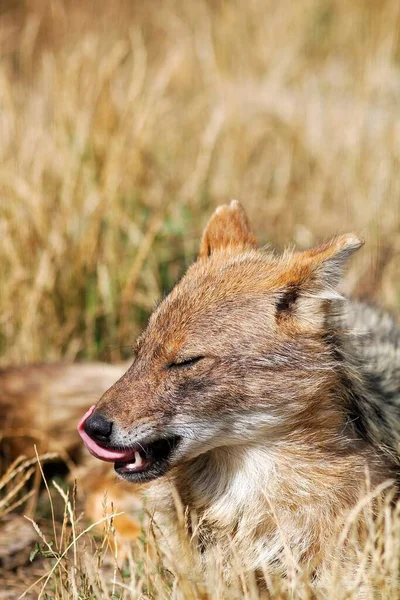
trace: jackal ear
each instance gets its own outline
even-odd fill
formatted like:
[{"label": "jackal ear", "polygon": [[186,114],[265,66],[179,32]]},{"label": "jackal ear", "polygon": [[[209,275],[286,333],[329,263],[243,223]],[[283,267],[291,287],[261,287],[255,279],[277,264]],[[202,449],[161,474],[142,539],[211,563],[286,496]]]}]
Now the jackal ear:
[{"label": "jackal ear", "polygon": [[305,279],[309,279],[312,288],[316,288],[321,290],[335,290],[341,279],[344,267],[350,256],[365,243],[353,233],[338,235],[321,245],[308,250],[296,253],[295,257],[298,258],[304,270]]},{"label": "jackal ear", "polygon": [[242,251],[257,247],[257,241],[251,229],[248,219],[242,206],[237,200],[233,200],[229,205],[222,205],[218,207],[210,219],[204,231],[200,245],[199,258],[207,258],[216,251]]},{"label": "jackal ear", "polygon": [[293,261],[288,271],[285,289],[279,297],[276,306],[278,316],[291,314],[298,319],[317,326],[322,323],[321,318],[323,314],[321,307],[326,305],[326,301],[333,301],[343,298],[337,290],[346,260],[365,243],[353,234],[345,234],[336,237],[321,245],[306,251],[296,252],[293,257]]}]

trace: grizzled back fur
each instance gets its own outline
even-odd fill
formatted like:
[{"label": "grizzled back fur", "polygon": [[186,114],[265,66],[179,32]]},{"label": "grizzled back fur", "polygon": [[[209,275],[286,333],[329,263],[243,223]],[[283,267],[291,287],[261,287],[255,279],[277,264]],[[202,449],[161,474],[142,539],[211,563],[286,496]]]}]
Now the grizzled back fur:
[{"label": "grizzled back fur", "polygon": [[355,372],[359,374],[360,381],[353,377],[353,384],[349,386],[351,416],[355,419],[355,425],[361,435],[390,455],[393,461],[400,465],[400,328],[392,315],[368,304],[355,301],[347,301],[340,318],[342,331],[348,331],[347,340],[350,349],[346,357]]}]

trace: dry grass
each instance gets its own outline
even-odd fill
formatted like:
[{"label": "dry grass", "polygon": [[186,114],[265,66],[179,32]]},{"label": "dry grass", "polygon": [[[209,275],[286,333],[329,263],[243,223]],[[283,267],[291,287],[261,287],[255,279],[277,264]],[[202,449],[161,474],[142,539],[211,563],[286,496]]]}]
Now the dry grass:
[{"label": "dry grass", "polygon": [[[279,246],[294,242],[302,247],[338,232],[356,229],[368,242],[348,275],[347,288],[399,310],[400,260],[400,6],[397,0],[311,0],[187,1],[61,0],[22,2],[3,1],[0,7],[0,280],[0,359],[2,364],[68,358],[100,358],[116,362],[129,354],[129,346],[157,298],[170,287],[195,254],[201,230],[213,207],[236,196],[244,203],[262,241]],[[98,549],[92,557],[81,549],[96,543],[88,531],[66,552],[75,518],[69,499],[57,553],[63,555],[45,587],[48,598],[95,598],[200,597],[200,592],[186,576],[160,578],[169,559],[147,551],[145,542],[129,556],[127,578],[118,571],[119,583],[109,584],[97,567]],[[374,580],[383,598],[398,599],[399,517],[393,527],[387,525],[385,551],[372,552],[373,544],[357,563],[361,580]],[[272,583],[276,597],[312,598],[309,581],[296,572],[286,580]],[[224,596],[223,583],[203,583],[212,599]],[[333,581],[331,599],[356,597]],[[75,536],[82,530],[78,518]],[[250,585],[247,598],[255,595]]]},{"label": "dry grass", "polygon": [[[177,506],[177,517],[181,525],[179,538],[181,550],[177,555],[177,545],[162,533],[148,516],[144,514],[142,535],[135,544],[129,545],[120,540],[114,529],[113,519],[121,513],[104,499],[104,517],[88,526],[76,504],[76,487],[68,489],[54,481],[50,483],[46,482],[46,492],[51,518],[38,522],[27,515],[25,523],[30,522],[37,541],[31,544],[32,568],[23,570],[14,581],[11,576],[2,580],[7,600],[18,598],[56,600],[160,600],[165,597],[174,600],[217,600],[230,599],[259,600],[263,598],[307,600],[397,600],[399,596],[400,540],[400,504],[393,506],[390,494],[379,502],[374,518],[371,501],[379,496],[379,490],[373,490],[362,500],[349,517],[345,530],[332,552],[333,565],[329,572],[323,574],[317,585],[305,568],[296,563],[295,558],[289,552],[284,558],[288,573],[287,577],[281,578],[266,569],[264,573],[266,590],[261,593],[252,575],[244,572],[240,556],[235,556],[228,584],[218,550],[204,573],[200,567],[201,559],[195,547],[196,539],[189,540],[184,533],[185,516],[181,507]],[[19,461],[0,481],[0,510],[4,508],[11,497],[17,498],[21,492],[20,484],[32,475],[32,461]],[[362,532],[356,524],[360,515],[366,522]],[[7,485],[7,496],[2,492]]]},{"label": "dry grass", "polygon": [[0,264],[2,285],[0,293],[1,363],[70,357],[98,357],[116,361],[129,354],[129,345],[158,296],[169,288],[195,254],[201,229],[214,205],[236,197],[243,201],[262,241],[281,246],[294,241],[301,247],[337,232],[355,229],[368,242],[347,280],[349,285],[396,309],[399,305],[400,197],[400,133],[398,115],[400,96],[400,13],[398,1],[328,0],[222,2],[83,2],[54,2],[29,2],[24,10],[5,6],[0,34],[2,61],[0,65],[1,144],[0,149]]}]

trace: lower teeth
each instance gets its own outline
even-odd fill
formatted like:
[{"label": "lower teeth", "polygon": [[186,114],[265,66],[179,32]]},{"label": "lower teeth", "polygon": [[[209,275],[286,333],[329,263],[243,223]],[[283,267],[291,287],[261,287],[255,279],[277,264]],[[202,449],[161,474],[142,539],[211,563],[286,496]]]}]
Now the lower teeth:
[{"label": "lower teeth", "polygon": [[143,460],[139,452],[137,451],[136,450],[134,455],[135,459],[135,463],[134,463],[136,466],[137,467],[141,466],[143,462]]},{"label": "lower teeth", "polygon": [[135,470],[142,466],[143,462],[143,460],[139,452],[137,451],[135,451],[134,458],[135,458],[135,462],[126,464],[125,466],[128,470],[129,469]]}]

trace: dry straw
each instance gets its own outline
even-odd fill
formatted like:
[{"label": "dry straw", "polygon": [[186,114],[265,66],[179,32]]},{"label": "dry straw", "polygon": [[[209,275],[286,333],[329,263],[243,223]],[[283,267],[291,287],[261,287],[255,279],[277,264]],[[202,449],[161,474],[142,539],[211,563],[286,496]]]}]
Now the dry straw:
[{"label": "dry straw", "polygon": [[[282,246],[293,241],[302,248],[341,231],[355,230],[367,241],[346,281],[346,288],[399,309],[400,193],[400,130],[398,111],[400,100],[400,6],[397,0],[327,0],[222,2],[129,2],[111,0],[100,3],[56,0],[50,3],[38,0],[27,3],[3,2],[0,23],[0,325],[0,351],[3,364],[67,358],[101,358],[116,362],[129,355],[132,338],[138,333],[155,301],[170,287],[195,254],[202,227],[214,206],[235,196],[243,202],[262,242]],[[71,494],[48,485],[49,500],[55,492],[66,506],[62,523],[53,518],[53,541],[44,560],[51,563],[33,592],[49,598],[256,598],[259,592],[237,563],[237,579],[227,588],[217,559],[215,573],[195,578],[197,554],[178,566],[168,545],[155,543],[150,529],[136,546],[125,550],[123,562],[109,515],[101,521],[107,524],[101,543],[76,514]],[[382,503],[378,517],[369,520],[364,554],[354,549],[352,562],[338,562],[323,591],[316,590],[310,577],[295,565],[284,580],[264,575],[273,598],[326,599],[382,598],[398,600],[400,516],[388,503]],[[36,462],[19,459],[0,480],[0,509],[3,516],[25,503],[38,492],[29,488]],[[33,525],[45,546],[52,540],[39,529],[33,516]],[[347,578],[355,583],[351,589],[339,584]],[[111,543],[111,559],[104,549]]]},{"label": "dry straw", "polygon": [[397,0],[343,2],[336,0],[221,2],[104,2],[100,5],[73,0],[48,3],[37,0],[20,9],[12,2],[0,25],[0,130],[0,277],[0,346],[2,363],[60,358],[99,357],[116,362],[129,354],[129,346],[156,300],[171,286],[195,254],[202,227],[214,206],[235,196],[243,202],[262,241],[281,246],[294,241],[300,248],[342,231],[355,230],[367,241],[347,280],[347,287],[397,309],[400,241],[400,156],[398,110],[400,95],[399,51],[400,11]]}]

